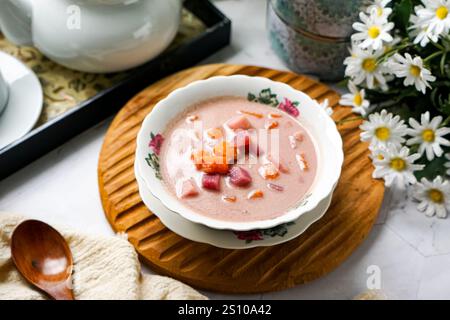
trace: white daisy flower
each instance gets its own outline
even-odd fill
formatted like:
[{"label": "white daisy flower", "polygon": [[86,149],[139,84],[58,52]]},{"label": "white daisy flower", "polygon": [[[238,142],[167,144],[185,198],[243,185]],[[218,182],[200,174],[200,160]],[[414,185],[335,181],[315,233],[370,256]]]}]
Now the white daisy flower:
[{"label": "white daisy flower", "polygon": [[444,180],[441,176],[437,176],[432,182],[425,178],[422,178],[420,182],[416,185],[414,190],[413,197],[420,202],[417,207],[419,211],[424,212],[426,216],[430,217],[435,215],[439,218],[446,218],[447,214],[447,211],[450,206],[450,184],[448,180]]},{"label": "white daisy flower", "polygon": [[439,36],[433,33],[430,28],[428,24],[420,19],[418,16],[412,14],[410,18],[410,21],[412,25],[411,27],[412,33],[411,31],[411,36],[414,37],[414,44],[419,44],[423,47],[425,47],[430,41],[434,42],[438,42],[439,38]]},{"label": "white daisy flower", "polygon": [[374,11],[379,19],[382,19],[387,20],[391,13],[392,13],[392,9],[386,6],[392,1],[390,0],[373,0],[374,3],[369,6],[368,7],[366,11],[367,13],[371,13]]},{"label": "white daisy flower", "polygon": [[345,75],[351,78],[356,85],[360,85],[365,81],[369,89],[373,88],[377,85],[381,87],[386,87],[386,80],[384,76],[384,66],[377,63],[377,59],[384,53],[382,49],[376,51],[368,50],[362,50],[357,46],[352,46],[351,55],[344,60],[344,64],[346,65]]},{"label": "white daisy flower", "polygon": [[369,157],[373,160],[377,159],[379,160],[383,160],[383,155],[382,151],[386,151],[386,149],[395,147],[390,144],[388,146],[380,145],[369,145],[370,155]]},{"label": "white daisy flower", "polygon": [[404,57],[397,53],[392,58],[388,63],[390,69],[393,74],[400,78],[405,78],[404,83],[405,86],[415,85],[415,88],[425,94],[427,87],[431,87],[429,83],[435,81],[436,77],[433,76],[430,71],[423,66],[423,61],[421,57],[417,56],[412,58],[410,54],[406,53]]},{"label": "white daisy flower", "polygon": [[[449,177],[450,175],[450,161],[447,162],[446,163],[445,161],[444,166],[447,168],[446,173]],[[445,154],[445,158],[448,160],[450,160],[450,153],[446,153],[448,154]]]},{"label": "white daisy flower", "polygon": [[449,33],[450,29],[450,0],[422,0],[423,6],[419,6],[415,7],[415,12],[419,20],[424,24],[428,25],[429,31],[436,35],[445,35]]},{"label": "white daisy flower", "polygon": [[367,113],[368,109],[370,105],[369,101],[365,99],[365,90],[363,89],[359,90],[355,84],[351,80],[348,83],[348,89],[351,93],[344,94],[341,98],[339,103],[344,106],[352,106],[352,112],[360,114],[364,117]]},{"label": "white daisy flower", "polygon": [[403,147],[400,149],[391,144],[384,148],[380,148],[380,157],[373,159],[375,169],[373,173],[373,178],[384,178],[386,187],[389,187],[394,184],[401,188],[403,188],[410,184],[414,184],[418,181],[414,175],[414,172],[423,169],[424,165],[413,164],[415,161],[420,158],[420,154],[414,154],[410,155],[408,147]]},{"label": "white daisy flower", "polygon": [[425,151],[426,156],[429,161],[433,160],[435,156],[440,157],[442,156],[444,152],[440,145],[450,146],[450,141],[442,137],[450,133],[450,128],[444,127],[440,128],[443,119],[442,116],[437,116],[430,120],[430,114],[428,111],[421,115],[421,124],[413,118],[409,118],[409,123],[412,128],[407,130],[408,135],[413,137],[407,140],[407,145],[411,145],[420,144],[418,152],[421,156]]},{"label": "white daisy flower", "polygon": [[368,49],[378,50],[383,48],[383,43],[388,43],[393,41],[393,37],[389,33],[394,27],[394,23],[388,22],[384,19],[379,19],[376,10],[372,10],[372,12],[369,17],[364,13],[360,11],[360,20],[363,22],[355,22],[353,25],[353,29],[359,32],[353,34],[351,37],[351,40],[361,42],[357,45],[364,49],[370,48]]},{"label": "white daisy flower", "polygon": [[316,99],[316,101],[322,109],[324,109],[326,113],[330,116],[332,115],[334,111],[333,110],[329,105],[329,101],[330,100],[326,99],[321,103],[319,103]]},{"label": "white daisy flower", "polygon": [[361,134],[361,141],[369,141],[372,146],[388,146],[389,143],[398,148],[405,140],[404,136],[407,134],[407,127],[398,115],[394,117],[392,113],[388,113],[385,109],[380,112],[369,115],[368,121],[364,121],[360,128],[363,132]]}]

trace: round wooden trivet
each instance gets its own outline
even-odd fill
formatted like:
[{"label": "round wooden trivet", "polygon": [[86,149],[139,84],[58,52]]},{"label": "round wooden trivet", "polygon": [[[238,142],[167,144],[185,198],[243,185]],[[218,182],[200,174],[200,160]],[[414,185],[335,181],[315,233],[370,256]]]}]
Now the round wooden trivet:
[{"label": "round wooden trivet", "polygon": [[327,98],[334,109],[333,119],[338,120],[353,118],[350,108],[338,106],[339,95],[328,87],[309,78],[292,73],[258,67],[217,64],[202,66],[186,70],[166,78],[151,86],[132,99],[118,114],[109,128],[100,154],[98,170],[99,186],[103,207],[108,220],[116,232],[126,232],[144,262],[157,272],[180,280],[197,288],[228,293],[258,293],[284,289],[316,279],[332,271],[350,255],[368,234],[377,216],[384,194],[383,182],[372,179],[372,169],[367,144],[360,142],[359,135],[360,121],[348,121],[338,126],[344,141],[345,158],[342,175],[334,194],[332,204],[326,215],[299,237],[286,243],[270,247],[236,250],[222,249],[184,239],[166,228],[155,215],[147,209],[140,199],[134,173],[134,164],[136,137],[142,121],[156,103],[176,88],[182,87],[193,81],[219,75],[241,74],[266,77],[273,80],[284,82],[320,101]]}]

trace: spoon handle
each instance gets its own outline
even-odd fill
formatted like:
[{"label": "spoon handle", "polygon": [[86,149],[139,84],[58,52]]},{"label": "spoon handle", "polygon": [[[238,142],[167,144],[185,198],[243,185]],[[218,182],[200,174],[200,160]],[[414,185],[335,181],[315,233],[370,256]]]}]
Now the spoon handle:
[{"label": "spoon handle", "polygon": [[72,289],[69,288],[66,284],[67,283],[60,283],[60,284],[53,286],[45,288],[45,290],[50,296],[56,300],[75,300],[74,297]]}]

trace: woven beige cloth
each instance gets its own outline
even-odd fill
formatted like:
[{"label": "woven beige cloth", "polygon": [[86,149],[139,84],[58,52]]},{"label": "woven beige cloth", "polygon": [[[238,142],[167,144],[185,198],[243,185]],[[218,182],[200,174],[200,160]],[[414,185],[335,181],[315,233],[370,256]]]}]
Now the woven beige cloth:
[{"label": "woven beige cloth", "polygon": [[[69,229],[57,227],[67,241],[72,251],[74,261],[73,288],[76,299],[87,300],[93,299],[130,300],[181,300],[188,299],[203,300],[207,298],[180,282],[166,277],[151,275],[141,275],[140,266],[136,252],[130,243],[120,236],[112,237],[85,235]],[[32,300],[47,299],[45,295],[36,290],[25,281],[16,269],[12,261],[10,251],[10,238],[15,227],[26,218],[12,214],[0,212],[0,300],[15,299]]]}]

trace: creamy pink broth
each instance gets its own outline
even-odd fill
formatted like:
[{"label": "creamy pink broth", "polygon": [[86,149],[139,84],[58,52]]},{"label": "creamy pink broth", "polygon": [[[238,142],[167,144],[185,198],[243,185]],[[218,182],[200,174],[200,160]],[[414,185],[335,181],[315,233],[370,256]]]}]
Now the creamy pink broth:
[{"label": "creamy pink broth", "polygon": [[[282,215],[298,204],[303,199],[310,189],[316,177],[317,157],[313,141],[305,129],[300,123],[283,111],[239,97],[220,97],[203,101],[187,109],[187,112],[176,118],[163,134],[165,138],[161,151],[161,171],[163,179],[168,189],[186,205],[202,215],[225,221],[235,221],[239,222],[265,220],[275,218]],[[261,165],[277,158],[270,156],[276,148],[271,148],[270,138],[267,150],[262,150],[256,163],[249,163],[248,159],[242,164],[234,164],[229,167],[238,166],[248,171],[252,179],[250,185],[243,187],[238,187],[231,184],[227,175],[222,175],[220,179],[220,191],[213,191],[202,188],[202,177],[204,173],[195,166],[191,156],[193,152],[202,148],[209,151],[219,140],[210,139],[205,131],[211,128],[222,128],[224,135],[223,140],[233,141],[234,131],[227,127],[226,123],[230,120],[244,115],[254,129],[264,129],[269,121],[277,121],[279,137],[279,161],[284,172],[279,172],[277,179],[264,179],[259,172]],[[181,198],[180,193],[182,182],[190,179],[195,189],[194,194]],[[262,198],[248,199],[249,194],[255,190],[260,190],[264,193]],[[247,111],[263,115],[263,119],[240,112]],[[275,190],[268,187],[269,183],[282,187],[282,191]],[[281,118],[270,119],[269,114],[281,114]],[[223,200],[223,197],[235,197],[236,201],[232,202]],[[266,134],[270,135],[274,131],[268,130]],[[242,162],[242,153],[240,153],[239,161]],[[203,130],[199,130],[199,121]]]}]

